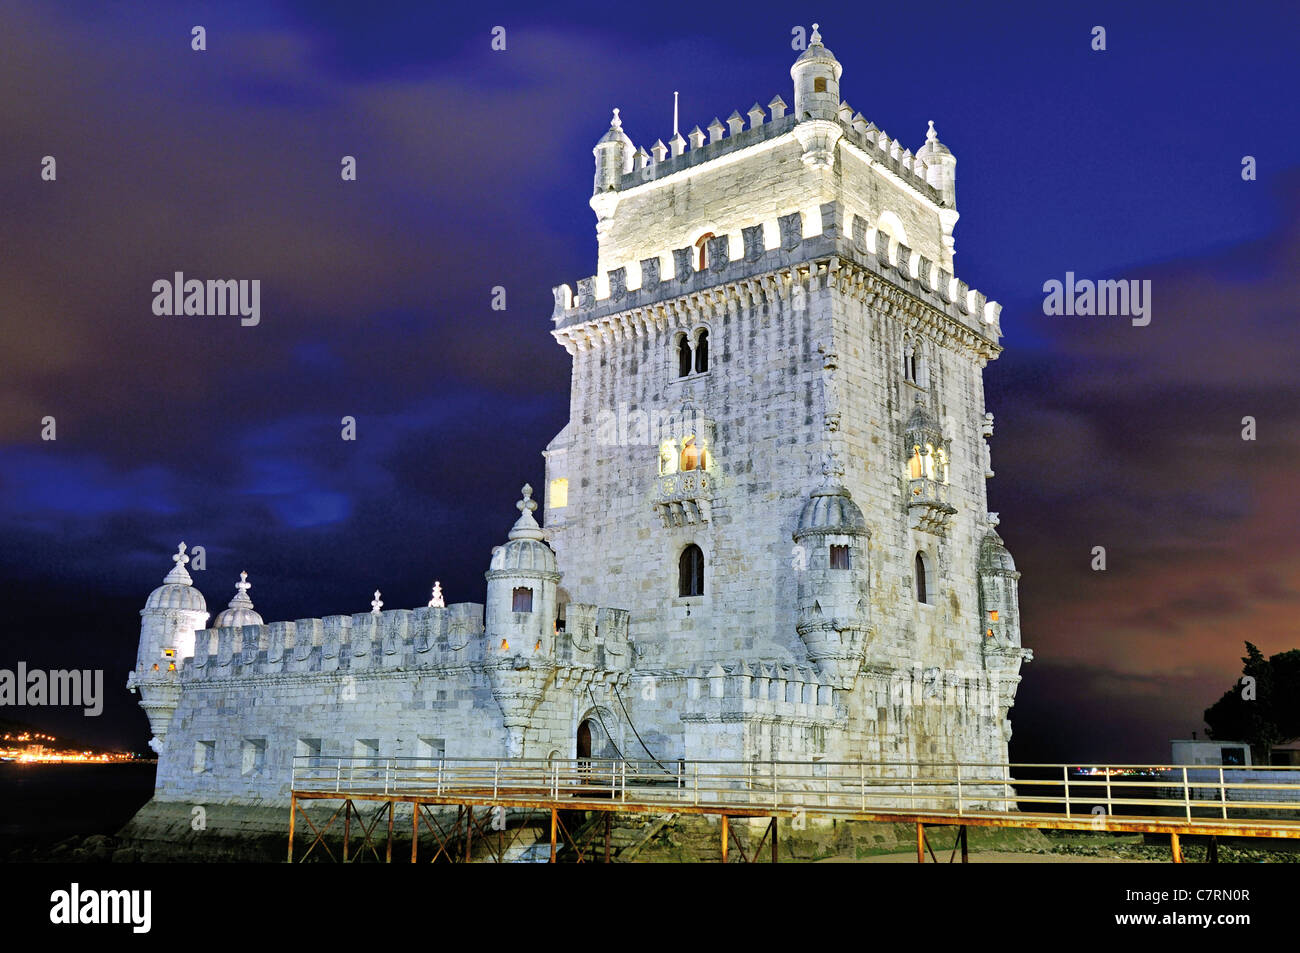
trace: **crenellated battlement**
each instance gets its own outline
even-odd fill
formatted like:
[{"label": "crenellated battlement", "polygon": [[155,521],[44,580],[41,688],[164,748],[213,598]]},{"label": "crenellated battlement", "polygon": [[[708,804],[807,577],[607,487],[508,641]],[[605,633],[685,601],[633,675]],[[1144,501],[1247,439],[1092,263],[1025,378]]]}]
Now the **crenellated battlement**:
[{"label": "crenellated battlement", "polygon": [[862,288],[864,275],[853,275],[849,265],[908,293],[995,348],[1000,335],[1001,307],[942,267],[868,223],[862,215],[849,213],[849,228],[845,230],[843,203],[831,202],[809,210],[797,210],[778,218],[708,240],[708,267],[700,270],[692,247],[668,250],[652,257],[577,282],[577,295],[568,283],[554,287],[553,335],[570,349],[597,346],[603,337],[680,325],[691,312],[709,312],[735,294],[746,300],[788,298],[800,288],[807,294],[829,277]]},{"label": "crenellated battlement", "polygon": [[[747,112],[748,122],[735,110],[724,125],[716,116],[704,132],[697,124],[685,138],[678,133],[665,145],[661,138],[648,150],[638,146],[633,157],[632,170],[623,174],[615,186],[616,191],[625,192],[646,184],[659,182],[675,174],[793,133],[798,121],[795,115],[786,115],[787,106],[778,95],[769,104],[771,120],[757,102]],[[945,196],[932,184],[930,168],[923,159],[868,121],[845,102],[841,102],[835,121],[842,130],[842,141],[857,149],[868,163],[888,172],[902,184],[937,206],[945,207]]]},{"label": "crenellated battlement", "polygon": [[197,632],[194,657],[185,660],[181,670],[182,680],[205,680],[258,675],[410,668],[456,668],[483,662],[485,654],[483,606],[472,602],[437,608],[427,607],[294,620],[263,624],[204,629]]},{"label": "crenellated battlement", "polygon": [[724,667],[719,662],[709,667],[696,666],[685,672],[659,677],[666,681],[679,680],[684,682],[688,709],[682,716],[684,721],[725,719],[737,716],[754,716],[784,719],[796,724],[838,724],[844,720],[844,712],[836,702],[835,694],[839,687],[823,677],[812,667],[758,664],[752,667],[743,660]]},{"label": "crenellated battlement", "polygon": [[194,656],[183,659],[178,671],[182,681],[265,675],[418,668],[449,669],[498,664],[504,659],[522,659],[573,668],[621,671],[630,669],[632,653],[628,638],[628,612],[622,610],[571,603],[568,608],[572,630],[538,640],[537,645],[512,645],[484,630],[484,606],[474,603],[462,603],[440,608],[425,607],[294,620],[267,624],[210,628],[196,631]]}]

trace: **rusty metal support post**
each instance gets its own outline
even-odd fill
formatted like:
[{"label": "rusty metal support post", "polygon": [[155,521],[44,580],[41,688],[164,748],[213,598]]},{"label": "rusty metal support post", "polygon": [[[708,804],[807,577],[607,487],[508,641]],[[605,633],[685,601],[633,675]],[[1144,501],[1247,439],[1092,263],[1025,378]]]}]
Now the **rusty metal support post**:
[{"label": "rusty metal support post", "polygon": [[411,856],[410,860],[413,864],[417,862],[417,856],[419,829],[419,825],[421,806],[418,802],[413,802],[412,835]]},{"label": "rusty metal support post", "polygon": [[1210,836],[1207,848],[1207,863],[1219,863],[1219,858],[1218,843],[1217,836]]},{"label": "rusty metal support post", "polygon": [[1171,835],[1171,841],[1172,859],[1173,863],[1181,864],[1183,860],[1179,834],[1174,831]]},{"label": "rusty metal support post", "polygon": [[288,842],[288,850],[287,863],[293,863],[293,850],[295,826],[296,806],[296,797],[291,794],[291,812],[289,821]]},{"label": "rusty metal support post", "polygon": [[464,862],[469,863],[471,859],[472,833],[473,827],[473,810],[472,806],[467,806],[466,836]]},{"label": "rusty metal support post", "polygon": [[392,860],[393,829],[394,827],[395,801],[388,801],[387,833],[386,862],[391,864]]},{"label": "rusty metal support post", "polygon": [[968,829],[964,824],[960,829],[961,863],[968,863],[968,846],[967,835]]},{"label": "rusty metal support post", "polygon": [[550,856],[549,863],[556,863],[557,814],[557,810],[553,808],[551,811],[550,830]]},{"label": "rusty metal support post", "polygon": [[922,822],[918,821],[916,827],[917,863],[924,863],[924,853],[925,839],[924,830]]},{"label": "rusty metal support post", "polygon": [[721,862],[725,865],[728,861],[729,831],[729,820],[727,815],[723,814],[721,817]]},{"label": "rusty metal support post", "polygon": [[774,815],[771,820],[771,855],[772,863],[778,863],[778,847],[777,843],[778,831],[778,818]]},{"label": "rusty metal support post", "polygon": [[342,853],[343,862],[347,863],[349,859],[349,842],[350,834],[352,801],[349,799],[345,801],[345,816],[344,835]]},{"label": "rusty metal support post", "polygon": [[609,864],[610,860],[611,832],[612,812],[605,811],[604,840],[604,862]]}]

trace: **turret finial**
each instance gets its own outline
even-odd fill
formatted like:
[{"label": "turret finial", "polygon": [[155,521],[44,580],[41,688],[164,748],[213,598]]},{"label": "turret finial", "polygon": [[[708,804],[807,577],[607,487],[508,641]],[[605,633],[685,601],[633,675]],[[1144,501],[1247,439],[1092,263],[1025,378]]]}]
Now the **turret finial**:
[{"label": "turret finial", "polygon": [[812,26],[812,33],[809,41],[813,44],[821,44],[822,38],[819,32],[819,24],[815,23]]},{"label": "turret finial", "polygon": [[171,558],[174,564],[172,568],[164,578],[164,583],[171,584],[189,585],[193,582],[185,567],[190,561],[190,557],[185,554],[186,548],[186,543],[182,541],[178,547],[178,551]]},{"label": "turret finial", "polygon": [[928,130],[926,136],[927,143],[934,142],[937,140],[937,134],[935,129],[933,119],[928,122]]},{"label": "turret finial", "polygon": [[227,608],[234,609],[253,609],[253,605],[247,591],[251,588],[251,583],[247,583],[247,571],[241,571],[240,576],[240,581],[235,584],[236,593],[229,603]]},{"label": "turret finial", "polygon": [[380,599],[381,592],[377,589],[374,593],[374,597],[371,604],[371,614],[375,615],[379,615],[382,607],[384,603]]},{"label": "turret finial", "polygon": [[435,581],[428,607],[435,608],[445,608],[445,603],[439,580]]},{"label": "turret finial", "polygon": [[544,539],[543,533],[532,512],[538,508],[538,503],[531,498],[533,490],[530,484],[525,484],[522,488],[522,499],[516,503],[516,508],[520,511],[520,515],[509,535],[511,540],[524,538],[538,540]]}]

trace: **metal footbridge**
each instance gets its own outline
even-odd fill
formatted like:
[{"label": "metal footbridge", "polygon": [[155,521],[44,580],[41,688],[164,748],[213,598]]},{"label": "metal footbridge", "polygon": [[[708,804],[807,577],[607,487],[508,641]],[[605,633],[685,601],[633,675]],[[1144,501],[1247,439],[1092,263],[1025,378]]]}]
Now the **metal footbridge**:
[{"label": "metal footbridge", "polygon": [[[937,859],[926,833],[927,826],[957,828],[950,858],[968,859],[967,829],[989,827],[1168,834],[1173,862],[1182,862],[1181,837],[1209,836],[1209,859],[1216,860],[1219,836],[1300,839],[1300,768],[1205,766],[782,761],[680,761],[400,758],[338,758],[313,755],[295,758],[292,772],[288,859],[392,860],[396,818],[409,825],[410,860],[469,861],[476,841],[487,858],[502,861],[514,851],[524,828],[549,827],[549,861],[562,849],[579,861],[599,859],[601,826],[577,811],[603,815],[604,859],[609,861],[611,819],[618,813],[710,815],[720,818],[719,859],[755,861],[766,847],[777,862],[778,818],[914,823],[918,863]],[[769,820],[761,840],[747,853],[729,824],[735,818]],[[298,820],[313,838],[305,853],[294,856]],[[321,801],[331,815],[319,826],[305,808]],[[422,840],[433,855],[420,856]]]}]

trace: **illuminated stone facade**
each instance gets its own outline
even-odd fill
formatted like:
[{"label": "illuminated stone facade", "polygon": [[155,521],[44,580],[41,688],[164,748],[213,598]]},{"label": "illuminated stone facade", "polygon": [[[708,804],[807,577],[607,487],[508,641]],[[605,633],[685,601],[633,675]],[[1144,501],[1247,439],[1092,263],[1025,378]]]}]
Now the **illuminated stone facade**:
[{"label": "illuminated stone facade", "polygon": [[158,798],[240,800],[284,797],[293,756],[570,758],[587,753],[635,759],[858,760],[905,766],[926,761],[1004,762],[1019,668],[1032,654],[1021,647],[1016,571],[986,508],[992,417],[984,409],[982,371],[1000,352],[999,306],[953,276],[956,161],[932,129],[914,155],[840,100],[841,66],[815,32],[792,68],[792,106],[780,97],[643,150],[624,132],[619,113],[595,148],[598,275],[555,288],[554,335],[573,359],[570,421],[547,448],[543,530],[527,487],[515,527],[491,558],[485,602],[262,625],[242,588],[225,621],[206,629],[206,606],[172,576],[147,605],[133,686],[139,689],[161,752]]}]

